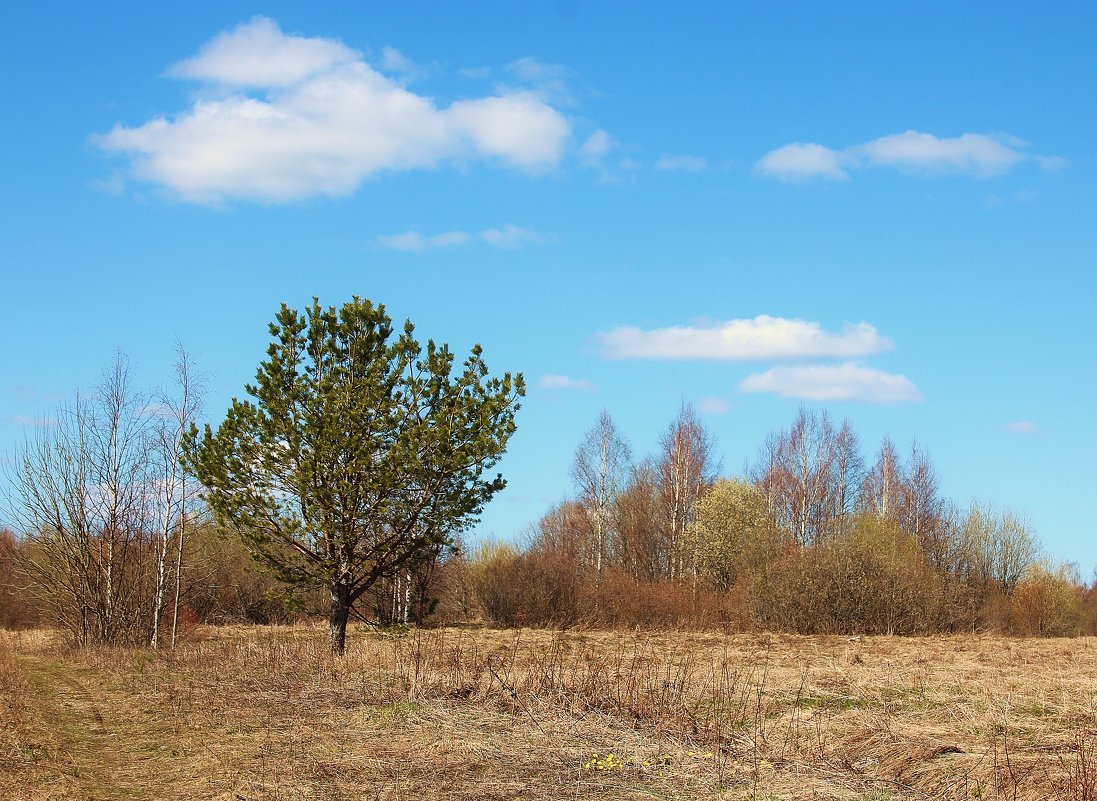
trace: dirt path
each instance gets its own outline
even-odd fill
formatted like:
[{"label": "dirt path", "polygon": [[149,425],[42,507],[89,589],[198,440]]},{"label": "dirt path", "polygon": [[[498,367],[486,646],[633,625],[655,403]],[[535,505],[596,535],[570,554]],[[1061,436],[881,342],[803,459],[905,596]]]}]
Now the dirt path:
[{"label": "dirt path", "polygon": [[19,654],[15,660],[30,690],[23,721],[29,737],[42,745],[43,754],[35,761],[36,788],[25,787],[27,799],[59,799],[78,798],[82,801],[155,801],[180,798],[210,797],[216,794],[207,783],[205,794],[195,786],[194,766],[187,743],[154,711],[135,701],[124,688],[108,685],[106,676],[93,668],[41,655]]}]

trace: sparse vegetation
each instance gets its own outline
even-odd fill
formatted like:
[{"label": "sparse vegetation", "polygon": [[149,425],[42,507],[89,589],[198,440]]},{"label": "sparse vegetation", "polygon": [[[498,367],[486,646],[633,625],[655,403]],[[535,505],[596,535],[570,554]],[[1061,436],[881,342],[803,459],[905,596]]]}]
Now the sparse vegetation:
[{"label": "sparse vegetation", "polygon": [[320,798],[611,798],[1058,799],[1084,801],[1094,798],[1097,652],[1090,638],[1019,640],[970,635],[939,638],[863,638],[679,633],[450,629],[356,632],[342,661],[332,657],[322,626],[201,628],[172,654],[113,647],[73,650],[43,633],[5,634],[0,642],[0,692],[3,702],[0,795],[12,799],[141,798],[309,799]]}]

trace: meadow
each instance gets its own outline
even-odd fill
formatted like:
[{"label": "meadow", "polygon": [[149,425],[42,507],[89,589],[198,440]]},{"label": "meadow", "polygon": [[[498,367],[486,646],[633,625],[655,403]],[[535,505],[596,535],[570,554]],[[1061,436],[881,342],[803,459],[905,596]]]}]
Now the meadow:
[{"label": "meadow", "polygon": [[0,797],[11,801],[114,799],[309,799],[862,799],[1097,799],[1097,645],[1092,638],[1016,639],[977,635],[940,637],[814,637],[763,634],[455,628],[391,631],[352,627],[345,659],[331,656],[324,628],[309,624],[283,627],[197,627],[175,652],[107,647],[73,649],[51,632],[0,632]]}]

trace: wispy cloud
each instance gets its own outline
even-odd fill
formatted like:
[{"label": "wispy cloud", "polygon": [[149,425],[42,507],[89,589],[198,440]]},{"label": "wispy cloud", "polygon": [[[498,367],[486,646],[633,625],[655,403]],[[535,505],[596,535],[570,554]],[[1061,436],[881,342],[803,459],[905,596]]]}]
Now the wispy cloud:
[{"label": "wispy cloud", "polygon": [[1056,172],[1062,170],[1069,164],[1066,158],[1055,156],[1036,156],[1035,160],[1039,167],[1046,172]]},{"label": "wispy cloud", "polygon": [[[534,89],[516,89],[439,106],[432,98],[415,93],[368,65],[360,53],[335,40],[284,34],[273,20],[258,17],[216,37],[191,58],[172,67],[169,76],[202,84],[193,105],[173,116],[156,118],[136,127],[120,125],[94,139],[103,150],[128,157],[130,177],[161,187],[185,201],[211,204],[231,199],[283,202],[319,195],[340,196],[352,193],[366,179],[381,172],[436,167],[446,163],[480,161],[522,171],[539,172],[560,164],[572,139],[572,122]],[[381,61],[395,72],[409,67],[410,61],[390,47]]]},{"label": "wispy cloud", "polygon": [[511,225],[507,225],[500,229],[494,228],[481,231],[478,235],[479,239],[496,248],[509,250],[518,249],[528,245],[537,245],[544,244],[548,241],[547,237],[534,229]]},{"label": "wispy cloud", "polygon": [[668,154],[660,157],[655,163],[655,169],[662,171],[702,172],[708,167],[706,159],[690,155],[682,154],[673,155]]},{"label": "wispy cloud", "polygon": [[393,235],[382,235],[377,237],[377,245],[386,249],[408,252],[424,252],[433,250],[450,249],[481,243],[502,250],[515,250],[530,245],[540,245],[549,242],[551,238],[534,229],[509,224],[500,228],[489,228],[476,233],[471,233],[457,230],[426,236],[412,230]]},{"label": "wispy cloud", "polygon": [[47,427],[51,427],[57,425],[58,421],[55,416],[34,416],[18,414],[9,418],[11,422],[17,425]]},{"label": "wispy cloud", "polygon": [[381,235],[377,237],[377,242],[382,248],[407,252],[420,252],[430,249],[439,249],[451,247],[467,243],[471,238],[463,232],[450,232],[429,236],[425,236],[415,231],[410,230],[399,234],[391,235]]},{"label": "wispy cloud", "polygon": [[1027,160],[1033,160],[1044,170],[1060,169],[1066,162],[1058,157],[1030,156],[1024,152],[1025,143],[1011,136],[965,133],[957,137],[941,138],[929,133],[909,130],[838,150],[814,143],[791,143],[766,154],[754,165],[757,174],[789,182],[798,182],[811,179],[844,180],[850,178],[850,170],[874,167],[895,169],[907,174],[925,175],[960,174],[983,178],[997,176]]},{"label": "wispy cloud", "polygon": [[1016,421],[1004,424],[1001,428],[1006,432],[1029,435],[1038,433],[1040,430],[1036,423],[1026,420]]},{"label": "wispy cloud", "polygon": [[595,391],[595,386],[589,381],[582,379],[576,379],[562,375],[547,374],[540,379],[538,384],[541,388],[556,391],[570,391],[591,392]]},{"label": "wispy cloud", "polygon": [[764,372],[748,376],[739,383],[739,390],[746,393],[772,393],[783,397],[822,401],[860,401],[885,404],[919,401],[922,397],[914,383],[904,376],[869,368],[853,362],[836,365],[814,365],[773,368]]},{"label": "wispy cloud", "polygon": [[1032,190],[1023,190],[1007,194],[989,194],[986,199],[987,204],[991,206],[999,206],[1008,203],[1016,203],[1018,204],[1029,203],[1036,200],[1039,196],[1039,192]]},{"label": "wispy cloud", "polygon": [[29,386],[21,386],[9,385],[0,387],[0,394],[8,395],[22,401],[29,401],[34,399],[39,393],[35,387]]},{"label": "wispy cloud", "polygon": [[390,46],[385,46],[382,50],[382,56],[381,67],[387,72],[413,77],[419,73],[420,69],[416,64],[397,49]]},{"label": "wispy cloud", "polygon": [[[507,64],[505,70],[509,79],[518,83],[524,88],[534,92],[547,102],[560,106],[572,106],[576,103],[568,84],[575,76],[573,70],[563,65],[544,62],[532,56],[527,56]],[[501,92],[513,91],[513,87],[503,83],[497,88]]]},{"label": "wispy cloud", "polygon": [[668,327],[649,330],[626,326],[596,335],[595,341],[603,356],[616,359],[702,359],[739,361],[798,358],[847,358],[882,352],[893,348],[893,342],[879,334],[874,326],[865,322],[844,325],[840,331],[827,331],[817,322],[760,315],[752,319],[738,319],[697,326]]},{"label": "wispy cloud", "polygon": [[609,133],[604,130],[599,129],[590,134],[580,147],[580,158],[583,165],[589,167],[600,167],[610,152],[616,147],[616,143]]},{"label": "wispy cloud", "polygon": [[731,410],[731,406],[730,402],[723,398],[715,396],[706,396],[698,399],[695,405],[699,412],[709,414],[723,414],[727,413]]}]

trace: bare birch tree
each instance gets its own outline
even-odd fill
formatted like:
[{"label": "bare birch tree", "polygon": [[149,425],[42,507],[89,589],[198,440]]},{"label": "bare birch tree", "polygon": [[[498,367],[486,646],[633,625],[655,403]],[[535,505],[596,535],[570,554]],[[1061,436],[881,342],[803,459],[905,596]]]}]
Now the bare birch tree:
[{"label": "bare birch tree", "polygon": [[688,527],[695,520],[697,504],[703,489],[714,480],[716,469],[713,459],[713,440],[700,421],[691,405],[684,402],[678,415],[661,438],[658,465],[661,504],[663,509],[665,549],[669,566],[669,577],[672,581],[684,578],[688,557],[684,550],[684,536]]},{"label": "bare birch tree", "polygon": [[802,548],[820,544],[836,533],[846,512],[848,484],[857,471],[856,439],[847,424],[837,433],[825,411],[818,414],[801,408],[789,429],[772,435],[766,441],[752,477],[766,499],[774,523],[789,532]]},{"label": "bare birch tree", "polygon": [[614,503],[624,487],[629,472],[631,456],[628,443],[619,432],[608,412],[603,410],[597,422],[585,435],[577,449],[572,465],[571,474],[578,491],[578,499],[585,509],[589,519],[590,529],[590,562],[601,576],[611,538]]},{"label": "bare birch tree", "polygon": [[928,455],[917,443],[912,443],[909,462],[906,468],[900,494],[900,508],[898,520],[901,529],[915,538],[926,555],[939,571],[946,570],[950,550],[944,524],[944,502],[938,492],[938,478]]},{"label": "bare birch tree", "polygon": [[844,421],[834,439],[835,456],[832,465],[833,472],[832,483],[832,509],[829,516],[832,528],[838,533],[844,533],[848,528],[847,522],[855,511],[858,490],[864,471],[859,439],[848,421]]},{"label": "bare birch tree", "polygon": [[173,590],[172,612],[170,630],[170,645],[174,649],[177,639],[179,608],[182,593],[184,543],[188,518],[198,500],[199,482],[188,482],[188,477],[180,462],[183,437],[195,421],[201,409],[202,393],[201,378],[195,374],[193,362],[181,344],[177,344],[174,390],[160,393],[159,416],[154,424],[152,457],[156,491],[158,492],[157,518],[153,540],[155,571],[152,608],[152,629],[150,643],[154,649],[160,646],[162,620],[168,592]]},{"label": "bare birch tree", "polygon": [[904,480],[903,466],[894,443],[889,437],[885,437],[872,467],[865,476],[861,489],[858,506],[863,510],[885,519],[897,520],[902,508],[902,497]]},{"label": "bare birch tree", "polygon": [[29,435],[14,471],[15,518],[27,542],[25,567],[50,615],[81,644],[142,639],[146,612],[141,603],[148,578],[146,553],[152,522],[154,497],[150,495],[150,419],[148,399],[131,388],[127,359],[120,352],[95,393],[90,398],[78,397],[72,406],[60,408],[55,426],[40,425]]}]

